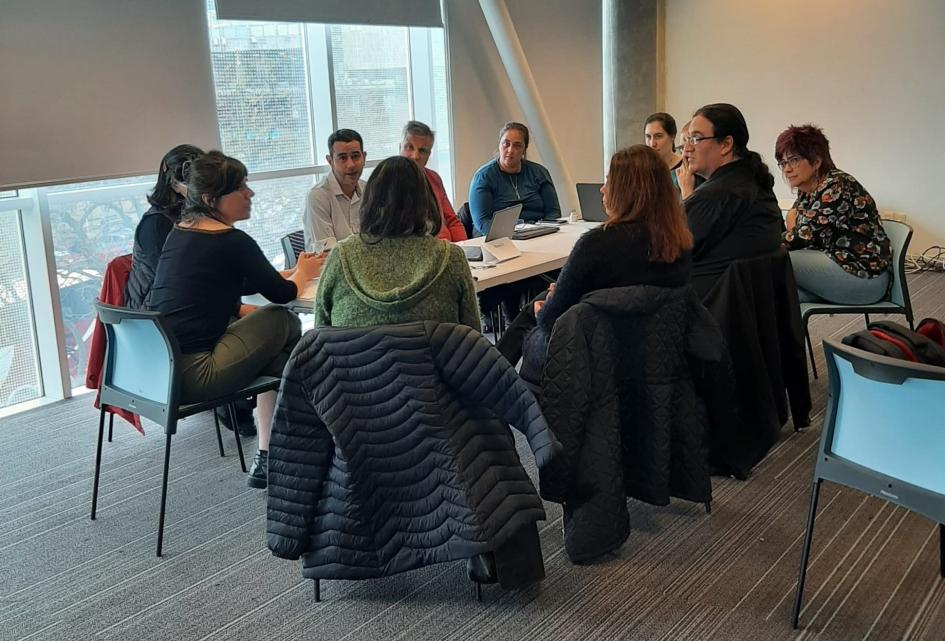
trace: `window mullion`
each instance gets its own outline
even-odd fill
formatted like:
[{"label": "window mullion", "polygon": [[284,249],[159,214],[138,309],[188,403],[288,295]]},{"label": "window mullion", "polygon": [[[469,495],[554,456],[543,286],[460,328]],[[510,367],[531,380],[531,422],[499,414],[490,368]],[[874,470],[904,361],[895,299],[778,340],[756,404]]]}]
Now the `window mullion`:
[{"label": "window mullion", "polygon": [[325,25],[311,24],[306,27],[310,98],[310,105],[313,123],[313,146],[316,165],[324,165],[325,144],[330,133],[337,128],[333,78],[330,62],[329,33]]}]

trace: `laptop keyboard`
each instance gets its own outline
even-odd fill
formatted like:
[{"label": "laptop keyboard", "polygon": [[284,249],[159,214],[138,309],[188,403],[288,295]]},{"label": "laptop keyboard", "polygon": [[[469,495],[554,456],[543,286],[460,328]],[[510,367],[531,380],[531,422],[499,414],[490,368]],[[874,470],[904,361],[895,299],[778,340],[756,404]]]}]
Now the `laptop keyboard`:
[{"label": "laptop keyboard", "polygon": [[559,228],[556,226],[544,225],[537,225],[533,226],[526,226],[513,232],[512,237],[511,235],[512,240],[526,240],[554,233],[558,232]]}]

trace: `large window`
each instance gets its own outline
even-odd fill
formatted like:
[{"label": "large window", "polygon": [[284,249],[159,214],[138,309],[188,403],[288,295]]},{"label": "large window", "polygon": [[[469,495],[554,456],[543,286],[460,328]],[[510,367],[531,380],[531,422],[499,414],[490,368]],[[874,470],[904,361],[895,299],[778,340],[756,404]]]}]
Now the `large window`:
[{"label": "large window", "polygon": [[[328,134],[342,126],[361,132],[369,160],[364,179],[379,160],[398,152],[401,128],[409,118],[424,121],[438,132],[430,167],[440,172],[449,191],[452,181],[444,44],[442,29],[225,21],[215,19],[213,0],[208,0],[208,26],[222,150],[246,163],[255,195],[252,219],[241,224],[278,268],[283,265],[281,237],[302,227],[301,219],[308,190],[329,171],[324,159]],[[0,409],[48,394],[58,398],[57,387],[83,387],[97,299],[108,261],[132,250],[134,229],[149,206],[146,198],[156,179],[153,175],[0,193]],[[49,283],[58,288],[58,298],[50,293]]]},{"label": "large window", "polygon": [[[30,293],[30,283],[27,275],[19,210],[0,211],[0,408],[32,400],[43,394],[38,362]],[[12,198],[16,193],[6,193]],[[0,200],[6,194],[0,193]]]}]

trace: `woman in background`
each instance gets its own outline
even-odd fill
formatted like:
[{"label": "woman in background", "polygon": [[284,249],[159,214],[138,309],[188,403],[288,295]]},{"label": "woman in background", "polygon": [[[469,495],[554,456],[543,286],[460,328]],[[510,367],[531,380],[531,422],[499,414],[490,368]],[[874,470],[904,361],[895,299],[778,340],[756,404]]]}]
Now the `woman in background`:
[{"label": "woman in background", "polygon": [[503,126],[499,133],[499,145],[497,157],[479,168],[471,181],[469,193],[469,207],[476,235],[487,235],[495,212],[517,204],[522,204],[521,220],[530,221],[559,218],[560,207],[556,191],[549,172],[545,167],[526,158],[530,137],[528,128],[523,123],[509,122]]},{"label": "woman in background", "polygon": [[172,148],[162,159],[156,185],[148,197],[150,207],[144,214],[135,229],[131,270],[124,292],[124,306],[133,309],[144,309],[147,305],[158,262],[165,240],[180,216],[187,193],[187,181],[186,170],[194,159],[204,154],[203,150],[192,145],[184,144]]},{"label": "woman in background", "polygon": [[644,130],[645,144],[658,153],[671,172],[671,178],[675,188],[679,189],[675,170],[682,164],[682,154],[676,152],[675,142],[677,131],[675,119],[669,114],[664,112],[659,112],[650,115],[646,120]]},{"label": "woman in background", "polygon": [[784,243],[791,251],[791,259],[801,302],[826,301],[840,304],[861,305],[874,303],[884,298],[889,286],[889,271],[892,258],[891,249],[874,200],[863,186],[852,176],[836,168],[830,154],[829,142],[820,128],[809,124],[802,126],[791,126],[779,135],[775,147],[775,157],[784,177],[797,194],[797,198],[785,221]]},{"label": "woman in background", "polygon": [[[253,192],[246,183],[247,169],[242,163],[215,150],[192,161],[188,180],[186,206],[177,225],[169,233],[159,260],[149,307],[163,314],[182,351],[182,402],[191,403],[218,398],[237,391],[261,375],[280,377],[290,354],[301,335],[299,318],[285,307],[272,304],[241,316],[241,294],[260,293],[273,303],[287,303],[295,299],[307,282],[320,274],[323,258],[302,252],[295,269],[281,274],[275,270],[254,240],[233,225],[250,217]],[[258,448],[247,482],[253,488],[267,487],[268,447],[276,392],[259,394],[257,410]]]}]

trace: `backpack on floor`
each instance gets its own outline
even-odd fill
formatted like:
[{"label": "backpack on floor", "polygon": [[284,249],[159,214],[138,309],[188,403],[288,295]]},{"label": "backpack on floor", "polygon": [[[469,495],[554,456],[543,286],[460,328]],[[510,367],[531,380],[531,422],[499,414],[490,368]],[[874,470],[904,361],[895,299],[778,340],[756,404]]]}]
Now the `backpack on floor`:
[{"label": "backpack on floor", "polygon": [[945,324],[941,321],[931,318],[926,318],[919,322],[916,328],[916,332],[928,338],[938,345],[945,347]]},{"label": "backpack on floor", "polygon": [[921,363],[945,367],[945,348],[927,337],[897,323],[889,321],[877,321],[869,324],[868,329],[851,334],[843,339],[842,343],[876,354]]}]

